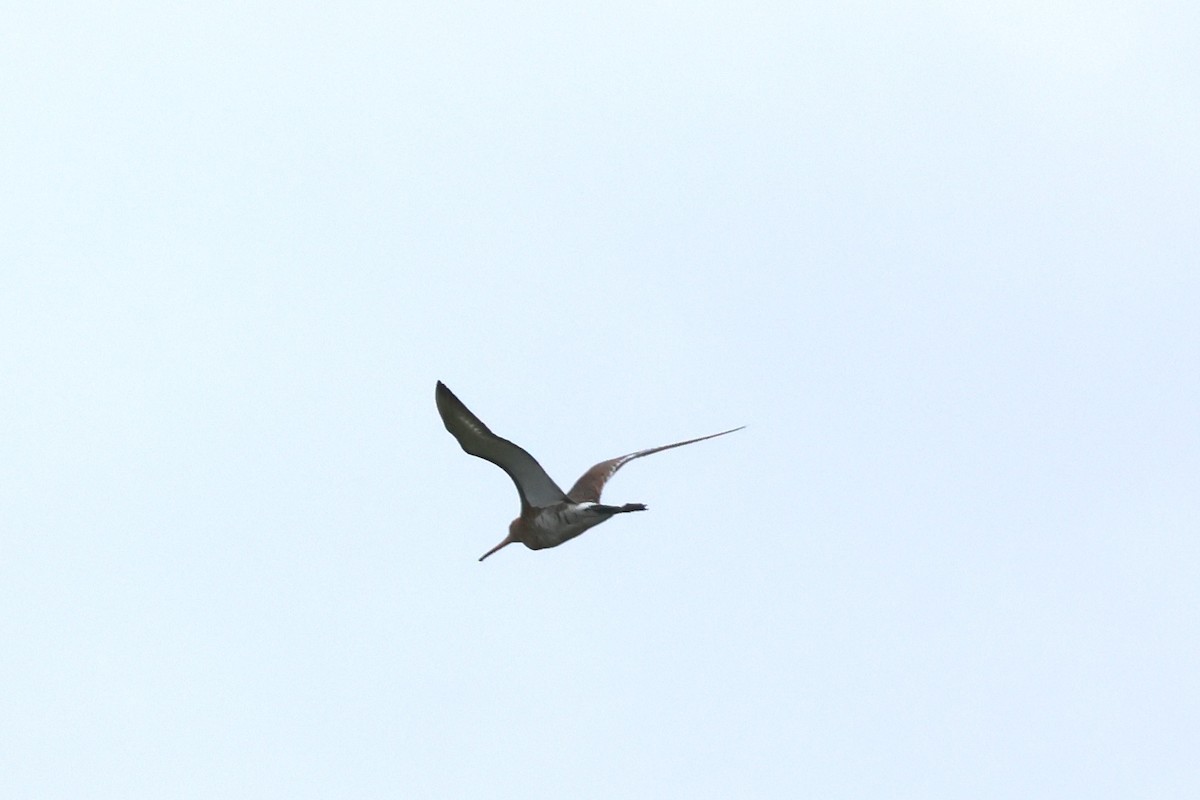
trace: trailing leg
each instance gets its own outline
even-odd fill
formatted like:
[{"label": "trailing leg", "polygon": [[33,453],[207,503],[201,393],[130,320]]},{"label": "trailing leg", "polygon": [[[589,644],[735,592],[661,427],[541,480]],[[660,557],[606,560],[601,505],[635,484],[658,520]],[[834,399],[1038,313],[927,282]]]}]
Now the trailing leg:
[{"label": "trailing leg", "polygon": [[636,503],[630,503],[622,506],[600,505],[593,506],[592,510],[598,513],[610,515],[620,513],[625,513],[637,511],[643,511],[647,509],[646,504]]}]

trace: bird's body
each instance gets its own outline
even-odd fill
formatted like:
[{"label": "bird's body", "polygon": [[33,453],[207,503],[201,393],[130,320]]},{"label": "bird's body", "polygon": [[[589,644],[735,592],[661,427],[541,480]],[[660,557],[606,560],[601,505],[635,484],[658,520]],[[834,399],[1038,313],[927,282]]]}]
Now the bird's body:
[{"label": "bird's body", "polygon": [[605,483],[625,464],[642,456],[724,435],[742,429],[737,428],[711,435],[639,451],[598,463],[582,475],[569,492],[563,492],[528,453],[518,446],[492,433],[440,380],[435,393],[437,407],[447,429],[456,439],[465,452],[487,460],[502,468],[514,482],[521,498],[521,514],[510,524],[508,537],[478,559],[481,561],[508,544],[518,541],[535,550],[557,546],[618,514],[646,510],[646,505],[638,503],[615,506],[598,503]]},{"label": "bird's body", "polygon": [[535,550],[556,546],[605,521],[615,514],[645,510],[646,506],[642,504],[629,504],[620,507],[603,505],[593,502],[566,502],[539,509],[532,509],[530,516],[522,515],[516,522],[522,523],[522,536],[520,540],[528,547]]}]

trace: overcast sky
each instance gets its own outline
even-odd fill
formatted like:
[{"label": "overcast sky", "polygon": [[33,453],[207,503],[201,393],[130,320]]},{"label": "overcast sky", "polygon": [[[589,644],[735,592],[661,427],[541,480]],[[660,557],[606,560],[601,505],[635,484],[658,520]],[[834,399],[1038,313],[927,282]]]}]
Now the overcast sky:
[{"label": "overcast sky", "polygon": [[[7,798],[898,798],[1200,797],[1200,31],[1196,3],[1018,2],[798,5],[789,3],[27,3],[5,10],[0,43],[0,792]],[[480,564],[517,512],[517,494],[500,470],[461,451],[437,418],[432,389],[441,378],[494,430],[526,447],[565,486],[596,460],[745,424],[746,431],[630,463],[607,487],[606,500],[648,504],[554,550],[506,549]]]}]

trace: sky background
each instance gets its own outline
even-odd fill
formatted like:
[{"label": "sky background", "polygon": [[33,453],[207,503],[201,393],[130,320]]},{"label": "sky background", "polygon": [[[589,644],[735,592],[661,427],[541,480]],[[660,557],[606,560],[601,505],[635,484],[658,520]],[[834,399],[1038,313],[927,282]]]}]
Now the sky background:
[{"label": "sky background", "polygon": [[[1200,797],[1200,18],[1196,3],[629,3],[24,3],[5,10],[0,47],[0,794],[7,798],[762,797]],[[495,431],[527,447],[563,485],[599,459],[744,424],[746,431],[629,464],[604,497],[650,505],[550,551],[509,548],[480,565],[475,559],[504,536],[518,499],[501,471],[460,451],[437,417],[432,389],[441,378]]]}]

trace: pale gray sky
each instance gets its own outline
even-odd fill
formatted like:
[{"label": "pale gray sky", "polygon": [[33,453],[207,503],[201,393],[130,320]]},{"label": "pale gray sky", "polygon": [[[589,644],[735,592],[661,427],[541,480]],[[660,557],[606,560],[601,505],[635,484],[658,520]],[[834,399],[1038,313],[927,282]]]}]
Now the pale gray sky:
[{"label": "pale gray sky", "polygon": [[[279,3],[46,3],[7,9],[0,33],[0,448],[0,795],[13,798],[754,797],[1200,797],[1200,412],[1200,13],[1194,3],[749,4]],[[600,458],[745,424],[747,431],[629,464],[605,498],[650,505],[550,551],[509,548],[479,565],[516,511],[516,493],[500,470],[462,453],[436,417],[432,388],[441,378],[496,431],[524,445],[564,484]]]}]

